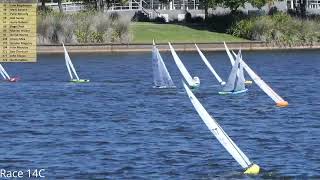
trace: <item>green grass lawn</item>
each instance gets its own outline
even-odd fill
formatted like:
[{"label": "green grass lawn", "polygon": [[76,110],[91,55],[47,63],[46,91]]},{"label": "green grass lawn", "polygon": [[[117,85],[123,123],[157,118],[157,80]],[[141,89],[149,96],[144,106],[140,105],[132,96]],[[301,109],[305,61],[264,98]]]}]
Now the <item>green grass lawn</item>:
[{"label": "green grass lawn", "polygon": [[153,39],[158,43],[176,42],[185,43],[198,43],[203,42],[201,43],[212,42],[223,42],[221,41],[232,42],[247,41],[247,40],[240,38],[227,34],[221,33],[211,32],[207,30],[203,30],[189,27],[181,25],[171,24],[160,24],[141,22],[131,23],[131,29],[133,37],[132,43],[151,43]]}]

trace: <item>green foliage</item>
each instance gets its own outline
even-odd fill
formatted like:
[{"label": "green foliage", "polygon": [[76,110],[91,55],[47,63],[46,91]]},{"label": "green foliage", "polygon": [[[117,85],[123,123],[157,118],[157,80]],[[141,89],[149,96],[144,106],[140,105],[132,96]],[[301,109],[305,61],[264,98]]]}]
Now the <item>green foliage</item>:
[{"label": "green foliage", "polygon": [[302,20],[294,18],[284,13],[278,13],[271,16],[264,16],[256,17],[249,19],[243,20],[237,23],[231,28],[229,32],[233,35],[244,38],[254,40],[264,41],[270,43],[282,46],[305,45],[311,45],[320,42],[320,26],[319,22],[310,20]]},{"label": "green foliage", "polygon": [[248,19],[248,15],[238,11],[228,14],[220,15],[213,15],[209,17],[207,17],[205,22],[207,27],[212,31],[224,33],[226,33],[228,29],[230,29],[232,25],[244,19]]},{"label": "green foliage", "polygon": [[190,23],[191,23],[192,19],[192,16],[190,12],[187,12],[185,15],[185,20],[184,18],[185,22]]},{"label": "green foliage", "polygon": [[94,11],[87,12],[83,12],[74,14],[63,14],[51,12],[52,13],[44,13],[38,16],[37,27],[38,39],[38,43],[43,44],[55,44],[63,42],[68,43],[110,43],[117,42],[126,43],[130,41],[130,34],[129,30],[130,24],[130,19],[127,19],[118,15],[109,15],[102,13]]},{"label": "green foliage", "polygon": [[248,2],[250,3],[254,6],[260,9],[261,8],[265,5],[267,5],[271,6],[274,2],[276,0],[249,0]]},{"label": "green foliage", "polygon": [[227,7],[231,9],[231,11],[236,11],[239,7],[243,7],[244,5],[248,0],[219,0],[218,3],[224,5],[222,6]]}]

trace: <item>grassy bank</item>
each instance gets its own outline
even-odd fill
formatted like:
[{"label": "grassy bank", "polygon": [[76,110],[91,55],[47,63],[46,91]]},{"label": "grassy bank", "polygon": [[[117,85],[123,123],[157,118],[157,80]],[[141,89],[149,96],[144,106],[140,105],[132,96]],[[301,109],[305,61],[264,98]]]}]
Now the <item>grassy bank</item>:
[{"label": "grassy bank", "polygon": [[211,32],[200,27],[190,27],[181,25],[171,24],[159,24],[143,22],[137,22],[131,24],[131,31],[133,39],[131,43],[151,43],[153,38],[158,43],[176,42],[185,43],[191,43],[195,42],[199,43],[214,42],[223,42],[221,41],[234,42],[247,41],[247,40],[230,35],[222,33]]}]

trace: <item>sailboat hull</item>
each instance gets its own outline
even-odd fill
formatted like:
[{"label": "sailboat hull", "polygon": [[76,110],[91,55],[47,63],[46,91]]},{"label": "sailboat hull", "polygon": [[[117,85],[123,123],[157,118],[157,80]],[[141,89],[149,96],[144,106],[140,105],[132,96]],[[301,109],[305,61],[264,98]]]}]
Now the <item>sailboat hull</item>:
[{"label": "sailboat hull", "polygon": [[162,89],[173,89],[177,87],[175,86],[153,86],[153,88]]},{"label": "sailboat hull", "polygon": [[193,85],[189,85],[189,87],[191,90],[195,90],[195,89],[199,88],[200,84],[197,84]]},{"label": "sailboat hull", "polygon": [[80,80],[76,79],[71,79],[70,82],[79,83],[86,83],[91,81],[88,79],[78,79]]},{"label": "sailboat hull", "polygon": [[8,82],[17,82],[19,79],[15,77],[8,79],[5,80]]},{"label": "sailboat hull", "polygon": [[248,89],[243,89],[245,90],[237,91],[222,91],[218,93],[221,95],[226,95],[233,94],[237,94],[244,93],[248,91]]}]

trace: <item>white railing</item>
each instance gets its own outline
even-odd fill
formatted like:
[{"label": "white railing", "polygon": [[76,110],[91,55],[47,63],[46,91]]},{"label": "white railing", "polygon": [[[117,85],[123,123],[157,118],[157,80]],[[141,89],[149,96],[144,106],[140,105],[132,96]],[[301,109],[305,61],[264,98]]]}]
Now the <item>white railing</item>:
[{"label": "white railing", "polygon": [[[80,11],[85,9],[87,7],[81,2],[64,2],[63,4],[62,2],[62,7],[64,12],[75,12]],[[54,10],[58,11],[59,9],[58,3],[46,3],[46,6],[52,8]],[[38,6],[41,6],[41,3],[38,3]]]},{"label": "white railing", "polygon": [[320,9],[320,1],[318,0],[311,0],[307,2],[309,3],[308,4],[307,7],[311,9]]},{"label": "white railing", "polygon": [[106,12],[107,10],[116,11],[120,11],[135,10],[139,10],[141,8],[139,4],[133,4],[133,3],[130,5],[123,5],[119,3],[114,3],[108,8],[109,7],[105,7]]},{"label": "white railing", "polygon": [[[172,4],[172,2],[168,3],[169,4],[159,3],[148,4],[145,0],[132,0],[125,4],[116,3],[112,3],[109,7],[105,6],[105,11],[122,11],[137,10],[141,10],[146,14],[150,15],[154,13],[159,14],[156,10],[191,10],[198,9],[199,5],[199,3],[194,3],[197,1],[185,2],[181,4],[182,3],[176,3]],[[62,5],[64,12],[75,12],[79,11],[84,10],[86,9],[86,5],[84,3],[80,2],[63,2]],[[46,3],[46,6],[51,8],[56,11],[60,10],[59,9],[58,3]],[[41,2],[37,4],[39,5],[37,6],[41,6]]]},{"label": "white railing", "polygon": [[158,3],[154,3],[153,6],[154,9],[163,10],[198,10],[199,8],[199,3],[190,2],[186,2],[183,4],[177,3],[171,4],[173,3],[166,4]]}]

